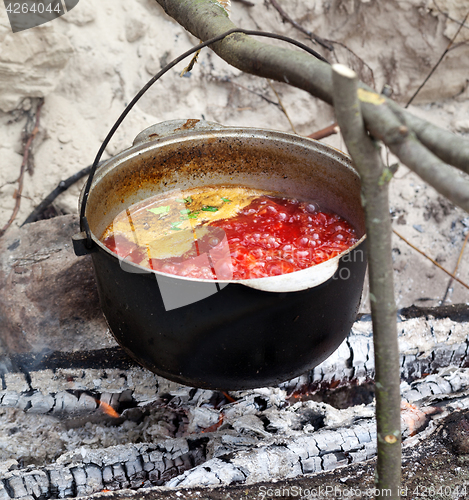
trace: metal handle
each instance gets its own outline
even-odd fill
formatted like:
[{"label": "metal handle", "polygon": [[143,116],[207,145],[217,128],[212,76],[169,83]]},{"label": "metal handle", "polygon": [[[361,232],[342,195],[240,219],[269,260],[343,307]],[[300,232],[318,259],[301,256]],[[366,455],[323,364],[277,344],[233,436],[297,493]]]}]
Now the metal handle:
[{"label": "metal handle", "polygon": [[[324,62],[329,63],[325,58],[315,51],[302,43],[290,38],[272,33],[259,31],[247,30],[240,28],[233,28],[233,29],[199,44],[176,58],[168,64],[153,77],[148,82],[136,95],[124,110],[117,120],[104,140],[98,152],[94,162],[84,190],[80,214],[80,230],[87,237],[83,242],[83,248],[92,251],[94,245],[87,219],[85,215],[86,207],[93,179],[103,153],[108,144],[120,125],[131,110],[138,101],[155,82],[182,60],[203,48],[219,41],[234,33],[242,33],[246,35],[272,38],[281,40],[294,45],[304,50]],[[79,234],[76,239],[80,239]]]}]

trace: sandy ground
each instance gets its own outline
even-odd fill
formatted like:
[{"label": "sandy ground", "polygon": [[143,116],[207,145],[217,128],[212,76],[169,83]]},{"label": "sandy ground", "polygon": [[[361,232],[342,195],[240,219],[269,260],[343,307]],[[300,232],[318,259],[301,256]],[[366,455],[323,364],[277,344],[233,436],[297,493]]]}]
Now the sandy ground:
[{"label": "sandy ground", "polygon": [[[21,134],[32,98],[44,97],[39,133],[34,142],[34,166],[26,173],[20,210],[13,225],[21,224],[34,207],[62,180],[91,163],[101,143],[114,121],[141,86],[167,62],[195,44],[196,40],[165,14],[154,0],[99,0],[80,0],[78,6],[62,17],[39,27],[15,34],[10,31],[5,9],[0,9],[0,228],[9,219],[15,203],[14,196],[23,153]],[[325,57],[353,66],[365,81],[380,90],[385,83],[391,86],[398,102],[405,103],[444,51],[466,13],[465,0],[413,0],[407,1],[345,0],[306,2],[292,0],[281,3],[291,16],[308,29],[335,42],[335,55],[324,52]],[[257,126],[291,131],[291,127],[269,82],[239,72],[205,49],[191,74],[181,79],[178,74],[187,63],[181,63],[152,88],[127,118],[105,151],[106,158],[130,146],[139,131],[152,124],[174,118],[203,118],[229,125]],[[457,263],[469,223],[467,214],[449,204],[402,165],[391,183],[391,210],[395,229],[442,265],[452,271]],[[442,63],[411,108],[414,113],[457,133],[469,137],[469,44],[469,29],[466,24]],[[399,308],[411,304],[436,305],[446,296],[446,302],[469,302],[468,290],[458,284],[448,285],[448,277],[396,236],[393,251],[397,301]],[[278,83],[273,83],[297,133],[306,135],[331,124],[334,120],[332,109],[303,92]],[[240,26],[286,34],[320,49],[283,20],[268,1],[255,0],[253,8],[233,1],[231,18]],[[55,201],[60,213],[75,213],[82,180]],[[460,279],[469,281],[469,266],[464,255],[458,271]],[[343,150],[342,138],[335,136],[325,141]],[[362,311],[368,310],[366,299]]]}]

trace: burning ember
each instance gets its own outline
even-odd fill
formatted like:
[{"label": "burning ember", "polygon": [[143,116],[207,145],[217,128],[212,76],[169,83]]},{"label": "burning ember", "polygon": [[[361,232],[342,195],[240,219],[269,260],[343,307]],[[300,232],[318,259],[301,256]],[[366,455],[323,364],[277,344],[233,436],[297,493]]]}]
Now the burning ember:
[{"label": "burning ember", "polygon": [[120,414],[116,412],[116,410],[111,406],[108,403],[97,400],[97,404],[98,403],[101,410],[107,415],[108,415],[113,418],[119,418]]}]

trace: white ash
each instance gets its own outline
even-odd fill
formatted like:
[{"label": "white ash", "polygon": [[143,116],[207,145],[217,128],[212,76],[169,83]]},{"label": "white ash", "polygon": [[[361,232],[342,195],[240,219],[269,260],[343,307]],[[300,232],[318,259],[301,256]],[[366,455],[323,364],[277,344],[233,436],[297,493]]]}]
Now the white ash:
[{"label": "white ash", "polygon": [[[4,391],[0,391],[0,407],[22,408],[28,413],[55,414],[86,412],[96,408],[96,398],[88,396],[90,391],[100,400],[112,404],[128,400],[141,404],[154,400],[164,393],[170,393],[178,397],[177,392],[179,385],[166,380],[138,367],[134,367],[124,371],[116,369],[72,369],[42,370],[30,372],[30,383],[22,373],[4,373],[3,378]],[[467,322],[452,321],[448,318],[440,319],[418,317],[398,322],[399,331],[401,378],[408,382],[446,366],[461,367],[465,365],[469,345],[465,333],[469,328]],[[320,388],[348,384],[352,382],[361,383],[374,378],[374,361],[371,320],[365,317],[354,324],[350,335],[332,355],[321,364],[310,372],[279,386],[290,393],[306,389],[310,392]],[[187,399],[187,390],[183,388],[180,396]],[[198,391],[198,398],[203,397],[203,392]]]},{"label": "white ash", "polygon": [[[95,370],[66,369],[31,371],[27,377],[21,373],[5,373],[2,380],[4,390],[0,391],[0,471],[4,481],[0,487],[0,498],[63,497],[107,489],[137,488],[160,484],[171,486],[214,485],[286,478],[305,473],[326,470],[375,456],[374,404],[354,406],[340,410],[324,403],[300,398],[302,393],[324,388],[368,381],[374,376],[371,322],[365,317],[355,323],[351,335],[330,358],[309,373],[275,388],[265,388],[231,393],[237,401],[230,403],[217,392],[186,387],[170,382],[140,368]],[[402,376],[401,394],[405,402],[423,405],[469,390],[469,370],[461,368],[466,363],[467,343],[464,333],[467,323],[420,317],[399,322]],[[103,417],[104,402],[123,413],[120,418]],[[404,423],[404,435],[412,434]],[[440,369],[446,362],[455,366]]]},{"label": "white ash", "polygon": [[[398,316],[398,326],[401,374],[401,378],[409,382],[415,379],[421,378],[424,374],[433,373],[440,368],[449,366],[460,367],[465,366],[469,347],[467,336],[469,325],[467,321],[454,321],[449,318],[420,317],[407,319]],[[333,383],[346,384],[354,381],[361,383],[374,378],[374,354],[371,317],[367,316],[355,322],[350,335],[329,358],[308,373],[281,385],[290,392],[308,385],[311,389],[327,388]]]},{"label": "white ash", "polygon": [[[237,402],[223,404],[219,409],[210,404],[214,393],[180,386],[175,390],[173,399],[167,403],[155,402],[145,404],[151,411],[138,426],[149,429],[165,416],[179,414],[184,408],[184,418],[179,418],[179,424],[170,428],[173,436],[165,439],[148,434],[146,443],[128,442],[124,445],[106,447],[74,443],[74,447],[57,458],[53,464],[20,468],[15,461],[4,462],[0,499],[38,497],[62,498],[66,496],[87,495],[104,488],[114,490],[125,488],[135,489],[162,484],[171,487],[250,483],[266,480],[290,478],[302,474],[323,471],[370,458],[376,454],[376,435],[373,404],[338,410],[326,404],[313,401],[301,401],[288,405],[286,391],[276,388],[237,392]],[[429,402],[469,390],[469,369],[446,368],[435,374],[410,384],[402,383],[402,396],[406,400],[415,402],[416,394],[421,396],[419,403]],[[459,407],[469,404],[469,398],[460,399],[452,405]],[[218,429],[204,432],[204,425],[213,428],[213,423],[220,424]],[[121,426],[133,424],[127,420]],[[403,422],[403,432],[407,431]]]}]

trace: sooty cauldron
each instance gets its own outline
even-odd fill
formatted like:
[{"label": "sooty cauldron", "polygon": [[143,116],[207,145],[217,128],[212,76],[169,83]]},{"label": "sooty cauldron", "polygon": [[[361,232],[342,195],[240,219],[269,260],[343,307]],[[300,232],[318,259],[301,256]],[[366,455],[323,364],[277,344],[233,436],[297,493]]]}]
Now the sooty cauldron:
[{"label": "sooty cauldron", "polygon": [[[328,357],[346,337],[355,319],[360,301],[366,265],[364,243],[365,223],[360,198],[360,181],[347,156],[338,150],[313,140],[282,132],[252,128],[227,127],[198,120],[175,120],[150,127],[138,135],[132,147],[105,162],[95,173],[84,208],[83,194],[80,202],[91,233],[92,249],[86,248],[84,231],[73,238],[76,254],[91,253],[103,312],[115,338],[131,357],[148,369],[171,380],[191,386],[210,389],[237,390],[274,385],[308,371]],[[99,241],[105,229],[124,208],[165,191],[220,184],[264,189],[302,200],[315,201],[347,219],[355,228],[360,239],[353,247],[334,258],[313,267],[281,276],[228,282],[190,279],[153,271],[120,259]]]}]

